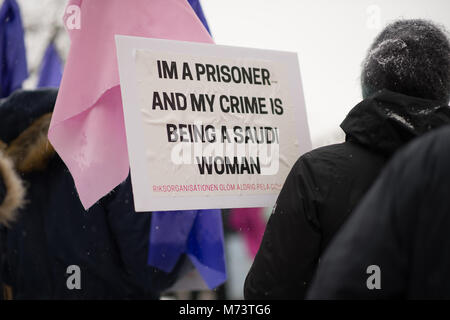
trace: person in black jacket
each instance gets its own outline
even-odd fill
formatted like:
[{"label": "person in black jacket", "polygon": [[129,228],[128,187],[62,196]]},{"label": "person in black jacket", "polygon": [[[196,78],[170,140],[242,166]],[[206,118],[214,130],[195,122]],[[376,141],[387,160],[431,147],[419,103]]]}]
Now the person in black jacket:
[{"label": "person in black jacket", "polygon": [[[3,258],[1,272],[4,283],[11,288],[13,299],[158,299],[162,291],[174,283],[178,275],[178,266],[170,275],[147,265],[151,213],[136,213],[129,178],[87,211],[82,206],[77,194],[73,180],[67,168],[48,142],[47,135],[52,112],[58,91],[51,89],[33,91],[17,91],[0,104],[0,137],[3,147],[2,155],[10,160],[3,161],[0,156],[0,193],[5,194],[2,206],[8,202],[8,211],[0,210],[2,222],[8,222],[8,226],[1,227],[1,245]],[[24,201],[19,179],[12,183],[4,171],[9,170],[9,177],[14,177],[13,167],[20,175],[20,179],[26,188]],[[80,277],[78,284],[75,275],[78,268]]]},{"label": "person in black jacket", "polygon": [[308,294],[308,299],[450,299],[450,278],[448,274],[450,267],[450,202],[448,197],[450,188],[450,127],[445,127],[416,140],[396,155],[364,198],[361,203],[339,232],[324,254],[319,265],[315,279]]},{"label": "person in black jacket", "polygon": [[387,26],[376,38],[368,53],[363,65],[361,78],[364,100],[352,109],[341,125],[346,135],[346,142],[313,150],[299,158],[288,175],[268,223],[260,248],[245,281],[244,293],[245,299],[303,299],[308,288],[322,254],[335,234],[370,187],[389,158],[401,147],[411,140],[435,128],[450,123],[450,111],[448,104],[450,97],[450,44],[446,32],[432,23],[424,20],[401,20]]}]

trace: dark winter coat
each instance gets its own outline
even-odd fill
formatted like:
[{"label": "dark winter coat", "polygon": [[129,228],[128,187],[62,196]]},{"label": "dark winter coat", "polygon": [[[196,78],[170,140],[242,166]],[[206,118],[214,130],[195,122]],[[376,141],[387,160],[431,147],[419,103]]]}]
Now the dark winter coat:
[{"label": "dark winter coat", "polygon": [[450,183],[450,127],[435,131],[415,141],[399,153],[395,157],[342,228],[325,253],[320,263],[308,297],[312,299],[371,299],[375,298],[390,299],[450,299],[450,236],[450,201],[449,197]]},{"label": "dark winter coat", "polygon": [[383,90],[364,100],[353,109],[341,125],[346,135],[346,142],[317,149],[302,156],[295,164],[288,176],[280,194],[273,212],[268,222],[261,246],[245,281],[244,294],[246,299],[303,299],[310,283],[321,255],[337,231],[370,187],[389,157],[404,144],[432,129],[450,123],[450,108],[433,101],[421,99]]},{"label": "dark winter coat", "polygon": [[[52,111],[56,97],[56,90],[40,90],[32,92],[24,91],[14,94],[0,105],[0,138],[7,146],[5,153],[14,163],[15,170],[19,171],[26,188],[25,201],[10,228],[2,228],[3,247],[7,247],[2,270],[3,280],[13,288],[14,299],[135,299],[158,298],[162,290],[173,284],[176,278],[176,270],[169,275],[147,265],[151,213],[135,213],[130,181],[128,179],[86,212],[81,205],[72,178],[65,165],[52,148],[47,139],[47,134]],[[69,289],[66,282],[77,283],[69,278],[73,273],[69,266],[79,266],[81,273],[81,289]]]}]

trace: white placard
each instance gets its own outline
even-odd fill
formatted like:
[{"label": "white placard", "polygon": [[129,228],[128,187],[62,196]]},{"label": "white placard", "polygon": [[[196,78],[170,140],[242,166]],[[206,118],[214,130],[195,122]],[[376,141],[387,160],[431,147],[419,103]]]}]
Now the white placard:
[{"label": "white placard", "polygon": [[299,156],[311,149],[311,145],[297,55],[293,53],[196,43],[144,38],[116,35],[116,42],[123,104],[134,198],[136,211],[155,211],[223,208],[264,207],[273,205],[288,173]]}]

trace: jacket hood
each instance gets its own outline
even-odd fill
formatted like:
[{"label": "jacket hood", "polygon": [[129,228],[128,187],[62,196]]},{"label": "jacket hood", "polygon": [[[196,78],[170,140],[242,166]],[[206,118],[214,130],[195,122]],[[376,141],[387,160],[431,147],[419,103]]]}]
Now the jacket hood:
[{"label": "jacket hood", "polygon": [[7,98],[0,100],[0,224],[6,225],[15,220],[16,212],[24,203],[25,193],[24,184],[19,174],[24,174],[45,169],[48,163],[55,153],[47,138],[51,118],[51,114],[56,98],[57,90],[18,91]]},{"label": "jacket hood", "polygon": [[21,90],[17,91],[7,98],[0,101],[0,148],[13,163],[15,169],[21,173],[27,173],[35,171],[44,170],[55,153],[47,138],[53,109],[58,91],[55,89],[41,89],[31,91]]},{"label": "jacket hood", "polygon": [[397,150],[414,138],[439,127],[450,124],[450,107],[436,101],[428,100],[405,95],[387,90],[381,90],[364,100],[353,108],[340,126],[346,134],[346,140],[354,142],[387,156],[391,155]]},{"label": "jacket hood", "polygon": [[4,225],[9,226],[10,222],[14,221],[17,209],[21,207],[24,203],[25,189],[22,181],[14,168],[12,161],[0,150],[0,225]]},{"label": "jacket hood", "polygon": [[37,90],[20,90],[16,91],[7,98],[0,100],[0,139],[7,144],[9,144],[16,138],[38,118],[47,113],[52,112],[55,104],[58,91],[57,89],[39,89]]}]

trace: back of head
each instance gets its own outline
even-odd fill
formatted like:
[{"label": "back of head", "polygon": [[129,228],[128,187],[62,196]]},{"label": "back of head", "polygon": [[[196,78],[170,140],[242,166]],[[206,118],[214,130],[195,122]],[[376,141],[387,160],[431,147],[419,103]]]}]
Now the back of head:
[{"label": "back of head", "polygon": [[413,19],[411,20],[399,20],[387,26],[377,37],[371,47],[364,61],[361,79],[363,94],[364,98],[382,89],[386,89],[411,96],[438,101],[447,104],[450,99],[450,43],[447,32],[442,28],[426,20]]}]

